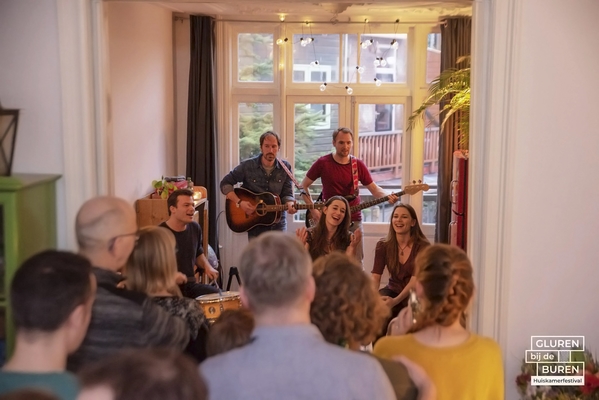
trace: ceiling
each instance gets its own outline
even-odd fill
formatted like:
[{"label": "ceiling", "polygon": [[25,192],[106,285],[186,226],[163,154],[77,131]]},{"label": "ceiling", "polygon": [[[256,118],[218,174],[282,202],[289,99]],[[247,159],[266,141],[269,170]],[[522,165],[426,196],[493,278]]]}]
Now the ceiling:
[{"label": "ceiling", "polygon": [[458,15],[471,15],[472,0],[374,0],[352,3],[345,0],[331,0],[324,2],[297,0],[293,1],[275,0],[171,0],[106,0],[114,2],[122,1],[152,3],[180,13],[219,16],[225,19],[246,20],[271,20],[278,21],[280,16],[284,15],[287,21],[316,21],[363,22],[366,17],[373,22],[393,20],[399,18],[404,22],[409,21],[436,21],[439,16]]}]

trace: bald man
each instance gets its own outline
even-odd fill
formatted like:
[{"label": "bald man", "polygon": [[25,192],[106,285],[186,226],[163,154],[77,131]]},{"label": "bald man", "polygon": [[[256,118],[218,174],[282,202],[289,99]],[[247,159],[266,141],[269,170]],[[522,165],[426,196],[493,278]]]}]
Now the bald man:
[{"label": "bald man", "polygon": [[190,337],[188,329],[184,321],[167,313],[144,294],[117,288],[117,284],[123,279],[120,273],[137,241],[137,226],[134,209],[124,200],[113,197],[99,197],[90,200],[83,204],[76,217],[76,235],[79,247],[79,253],[91,261],[98,288],[92,311],[92,318],[85,338],[80,348],[68,360],[68,370],[77,372],[81,366],[100,359],[124,348],[165,347],[184,349]]}]

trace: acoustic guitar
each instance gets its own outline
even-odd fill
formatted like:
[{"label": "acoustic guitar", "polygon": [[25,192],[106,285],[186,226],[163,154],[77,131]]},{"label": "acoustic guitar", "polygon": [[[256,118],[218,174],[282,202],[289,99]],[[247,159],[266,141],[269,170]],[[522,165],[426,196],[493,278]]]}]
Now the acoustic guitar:
[{"label": "acoustic guitar", "polygon": [[[287,209],[286,205],[281,203],[279,196],[268,192],[256,193],[244,188],[234,188],[235,194],[243,201],[247,201],[256,207],[256,211],[252,215],[247,215],[237,204],[226,198],[225,211],[227,223],[231,230],[238,233],[245,232],[259,225],[269,226],[279,222],[283,212]],[[311,204],[302,204],[296,203],[295,208],[299,210],[310,209],[321,209],[325,206],[321,203]]]},{"label": "acoustic guitar", "polygon": [[[428,191],[430,188],[428,184],[419,183],[419,184],[408,185],[403,188],[400,192],[393,193],[389,195],[376,199],[366,202],[361,203],[350,207],[350,214],[379,204],[389,200],[390,196],[393,195],[400,197],[406,194],[413,195],[421,191]],[[315,226],[316,222],[312,216],[311,216],[309,211],[307,211],[305,223],[308,228]],[[319,207],[311,207],[318,209],[324,208],[321,206]]]}]

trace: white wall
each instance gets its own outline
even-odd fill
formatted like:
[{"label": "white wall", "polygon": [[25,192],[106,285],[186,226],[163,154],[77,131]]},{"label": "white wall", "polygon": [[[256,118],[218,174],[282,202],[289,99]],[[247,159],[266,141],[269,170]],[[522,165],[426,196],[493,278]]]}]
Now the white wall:
[{"label": "white wall", "polygon": [[190,54],[190,22],[189,17],[179,17],[173,22],[174,40],[174,58],[175,80],[175,111],[176,133],[176,167],[177,175],[186,175],[187,135],[188,88],[189,84]]},{"label": "white wall", "polygon": [[151,181],[175,173],[175,142],[174,123],[173,44],[172,12],[154,5],[137,3],[105,3],[108,20],[108,39],[111,95],[113,167],[114,175],[114,194],[133,202],[151,191]]},{"label": "white wall", "polygon": [[[19,119],[12,173],[38,173],[63,174],[62,116],[60,67],[58,48],[58,29],[56,5],[54,1],[20,0],[1,0],[0,5],[0,99],[4,108],[16,108],[21,110]],[[58,246],[62,248],[66,247],[65,234],[67,228],[63,222],[65,217],[64,194],[64,180],[60,179],[57,185]]]},{"label": "white wall", "polygon": [[[485,298],[485,291],[500,288],[499,306],[503,317],[498,323],[505,356],[507,399],[517,398],[514,381],[532,335],[585,335],[587,347],[599,355],[599,325],[595,308],[599,301],[599,269],[597,265],[599,258],[599,209],[596,204],[599,193],[595,175],[599,167],[599,140],[596,117],[599,107],[597,66],[599,62],[599,31],[592,28],[599,17],[599,3],[594,0],[567,2],[559,0],[515,0],[504,6],[489,6],[488,21],[481,21],[475,32],[480,40],[488,27],[493,27],[487,45],[496,45],[489,62],[493,73],[473,91],[473,99],[488,89],[490,107],[486,119],[490,122],[482,134],[490,144],[500,135],[506,140],[489,146],[478,165],[488,169],[486,177],[496,176],[506,181],[488,179],[475,187],[474,191],[502,193],[497,188],[503,184],[506,192],[504,213],[494,217],[503,230],[497,236],[501,243],[494,243],[492,216],[479,215],[487,219],[480,232],[476,231],[469,236],[484,244],[487,235],[486,248],[476,250],[487,254],[481,267],[488,274],[496,273],[492,269],[503,270],[504,282],[492,282],[480,288],[480,296]],[[487,207],[493,207],[493,196],[486,196]],[[495,307],[486,307],[481,311],[493,315]],[[504,41],[507,58],[502,55],[500,41]],[[492,259],[502,260],[503,264],[492,266]],[[487,61],[479,59],[474,67],[483,65]]]}]

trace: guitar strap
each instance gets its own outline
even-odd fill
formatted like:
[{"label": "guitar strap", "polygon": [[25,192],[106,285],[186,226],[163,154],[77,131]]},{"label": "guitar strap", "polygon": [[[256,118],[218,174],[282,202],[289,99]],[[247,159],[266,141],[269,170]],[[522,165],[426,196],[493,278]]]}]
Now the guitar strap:
[{"label": "guitar strap", "polygon": [[300,185],[296,178],[295,178],[291,172],[287,167],[281,160],[277,158],[277,160],[287,174],[295,185],[297,189],[301,192],[303,191],[303,189]]},{"label": "guitar strap", "polygon": [[354,156],[350,156],[352,169],[353,181],[353,192],[356,197],[358,194],[358,184],[359,180],[358,173],[357,161],[355,157]]}]

